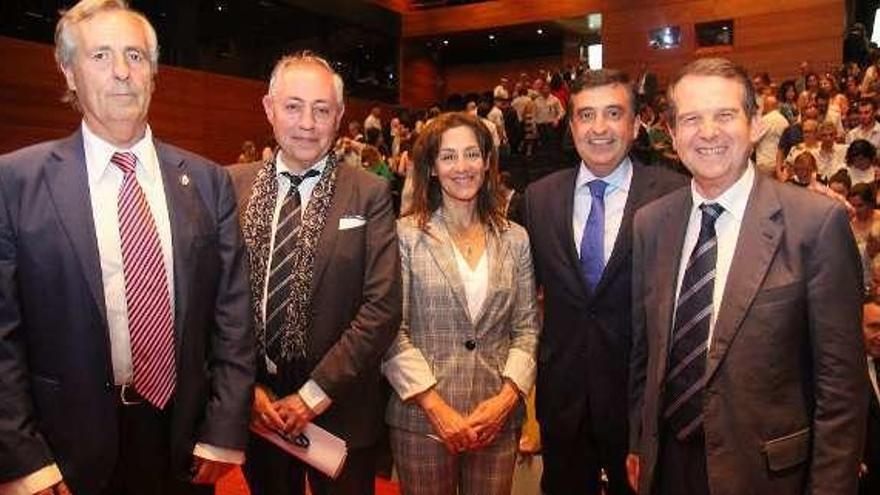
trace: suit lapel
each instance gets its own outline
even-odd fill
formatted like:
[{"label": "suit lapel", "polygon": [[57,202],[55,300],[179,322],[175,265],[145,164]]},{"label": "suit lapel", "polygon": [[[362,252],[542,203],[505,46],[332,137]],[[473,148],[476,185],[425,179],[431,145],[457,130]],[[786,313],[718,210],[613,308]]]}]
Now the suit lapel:
[{"label": "suit lapel", "polygon": [[[669,220],[669,226],[653,226],[653,230],[657,233],[656,250],[657,248],[656,267],[634,267],[634,269],[650,270],[655,269],[658,275],[656,279],[645,278],[646,283],[656,283],[660,287],[669,287],[664,291],[658,290],[658,320],[652,324],[658,327],[658,349],[662,349],[663,356],[668,356],[668,343],[673,324],[672,318],[674,309],[679,267],[682,256],[682,249],[692,206],[692,199],[690,188],[685,188],[679,192],[676,201],[671,201],[664,218]],[[667,360],[665,357],[657,362],[657,376],[664,378]]]},{"label": "suit lapel", "polygon": [[[569,263],[571,270],[578,282],[581,292],[585,298],[592,297],[592,292],[588,289],[581,270],[580,259],[575,243],[572,225],[573,213],[573,208],[578,168],[571,169],[563,181],[564,186],[563,193],[557,196],[562,202],[557,211],[561,211],[562,215],[556,219],[555,224],[557,231],[553,237],[563,244],[560,247],[565,254],[565,260]],[[584,165],[578,163],[578,167]]]},{"label": "suit lapel", "polygon": [[500,278],[505,269],[503,261],[511,259],[508,252],[509,248],[508,243],[504,241],[502,232],[487,234],[488,285],[484,301],[477,315],[473,320],[475,328],[481,328],[482,321],[486,316],[493,309],[500,285]]},{"label": "suit lapel", "polygon": [[653,177],[641,172],[640,168],[633,159],[632,164],[633,174],[621,222],[612,253],[596,288],[596,295],[600,294],[617,271],[621,269],[628,257],[632,242],[632,223],[636,209],[641,205],[642,199],[650,189],[654,181]]},{"label": "suit lapel", "polygon": [[[461,309],[465,315],[469,315],[467,299],[454,255],[452,241],[445,224],[440,218],[439,210],[434,212],[429,223],[428,234],[424,236],[425,241],[429,252],[446,279]],[[469,322],[472,318],[466,318]]]},{"label": "suit lapel", "polygon": [[[329,262],[332,258],[339,234],[339,222],[353,193],[353,175],[349,169],[341,163],[336,163],[337,173],[335,188],[325,223],[321,233],[315,254],[315,266],[312,279],[311,292],[314,300],[315,293],[321,285],[320,280]],[[308,214],[308,204],[306,208]]]},{"label": "suit lapel", "polygon": [[77,131],[74,135],[60,142],[50,159],[55,160],[47,170],[46,179],[52,199],[64,230],[71,244],[91,294],[105,322],[107,320],[99,253],[90,196],[84,149],[81,131]]},{"label": "suit lapel", "polygon": [[187,171],[187,165],[183,157],[159,141],[154,142],[161,172],[171,228],[174,275],[175,325],[178,359],[184,329],[183,324],[188,306],[189,290],[192,275],[190,270],[196,265],[191,261],[194,234],[193,215],[201,210],[197,189]]},{"label": "suit lapel", "polygon": [[706,381],[710,380],[730,346],[758,290],[761,286],[770,265],[777,251],[783,232],[781,208],[773,191],[760,175],[756,174],[755,183],[744,214],[737,244],[727,280],[721,307],[715,325],[706,370]]}]

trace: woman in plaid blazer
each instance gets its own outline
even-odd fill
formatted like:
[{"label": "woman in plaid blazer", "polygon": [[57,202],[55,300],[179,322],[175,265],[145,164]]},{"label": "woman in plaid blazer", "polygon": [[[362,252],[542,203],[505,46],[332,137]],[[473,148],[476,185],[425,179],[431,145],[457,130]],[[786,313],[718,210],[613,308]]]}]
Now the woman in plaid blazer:
[{"label": "woman in plaid blazer", "polygon": [[448,113],[435,118],[421,134],[414,148],[414,189],[412,210],[397,223],[403,274],[403,321],[396,341],[389,350],[382,368],[396,392],[391,398],[385,418],[391,428],[391,442],[404,494],[510,494],[519,431],[524,415],[523,399],[534,383],[538,331],[536,298],[529,242],[525,229],[505,219],[497,169],[497,153],[488,130],[477,117],[461,113]]}]

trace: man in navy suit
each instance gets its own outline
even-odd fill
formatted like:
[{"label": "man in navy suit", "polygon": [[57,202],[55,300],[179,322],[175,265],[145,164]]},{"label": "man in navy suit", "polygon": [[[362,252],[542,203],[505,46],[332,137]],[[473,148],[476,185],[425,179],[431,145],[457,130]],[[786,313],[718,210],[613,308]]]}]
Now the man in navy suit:
[{"label": "man in navy suit", "polygon": [[634,212],[643,205],[683,185],[685,178],[661,167],[645,167],[628,154],[638,130],[634,90],[626,74],[615,70],[587,71],[573,83],[569,105],[570,128],[581,161],[576,168],[559,171],[531,185],[526,194],[526,223],[531,238],[536,275],[545,297],[545,321],[539,344],[536,408],[541,428],[544,468],[541,487],[546,494],[598,493],[602,470],[608,475],[608,494],[629,494],[624,467],[628,443],[626,390],[630,344],[631,229]]},{"label": "man in navy suit", "polygon": [[207,160],[155,140],[146,121],[158,59],[156,33],[143,15],[130,11],[122,0],[84,0],[63,15],[56,30],[56,57],[67,84],[69,97],[83,117],[81,127],[68,138],[36,145],[0,157],[0,493],[81,494],[152,494],[213,493],[211,484],[235,464],[243,462],[254,380],[254,346],[248,314],[248,287],[233,190],[227,172]]}]

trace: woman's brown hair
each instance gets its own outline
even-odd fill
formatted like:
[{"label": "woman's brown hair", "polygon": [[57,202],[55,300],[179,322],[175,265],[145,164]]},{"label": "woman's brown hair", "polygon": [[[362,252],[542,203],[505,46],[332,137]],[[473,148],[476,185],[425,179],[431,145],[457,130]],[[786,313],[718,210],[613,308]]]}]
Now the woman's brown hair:
[{"label": "woman's brown hair", "polygon": [[498,155],[490,132],[482,121],[477,117],[466,113],[451,112],[439,115],[430,121],[421,132],[414,146],[413,153],[413,195],[412,206],[406,214],[414,215],[419,227],[424,230],[431,216],[442,204],[442,192],[439,181],[433,173],[443,134],[448,130],[459,127],[466,127],[475,134],[484,162],[488,166],[476,198],[476,210],[481,222],[497,232],[508,225],[503,210],[503,200],[499,186]]}]

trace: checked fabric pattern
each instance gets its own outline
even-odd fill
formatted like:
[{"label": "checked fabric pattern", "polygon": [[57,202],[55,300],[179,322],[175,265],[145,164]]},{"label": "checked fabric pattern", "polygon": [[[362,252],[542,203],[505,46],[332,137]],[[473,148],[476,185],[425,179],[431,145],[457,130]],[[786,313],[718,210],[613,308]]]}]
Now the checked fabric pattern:
[{"label": "checked fabric pattern", "polygon": [[176,382],[174,320],[161,246],[155,222],[143,191],[137,181],[135,173],[137,158],[132,152],[116,152],[111,158],[111,162],[122,170],[124,176],[117,200],[118,215],[129,329],[131,345],[134,389],[149,403],[160,409],[165,407],[173,394]]},{"label": "checked fabric pattern", "polygon": [[667,423],[680,441],[684,441],[702,425],[706,362],[710,324],[713,307],[713,296],[717,250],[715,223],[724,210],[719,204],[700,204],[702,212],[701,226],[697,242],[690,256],[682,282],[676,306],[666,381],[665,398],[663,416]]}]

